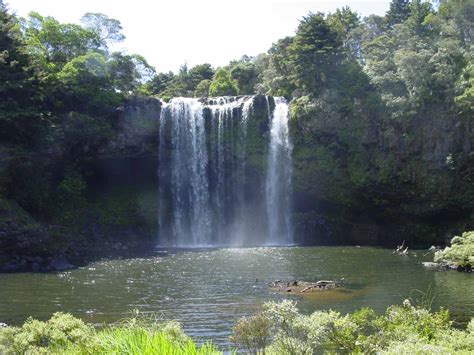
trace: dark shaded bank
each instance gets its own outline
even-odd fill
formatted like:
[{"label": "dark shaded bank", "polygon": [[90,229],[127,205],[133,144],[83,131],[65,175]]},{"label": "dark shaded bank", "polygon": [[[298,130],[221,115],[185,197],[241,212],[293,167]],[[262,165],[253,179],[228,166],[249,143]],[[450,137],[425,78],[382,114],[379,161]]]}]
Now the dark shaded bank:
[{"label": "dark shaded bank", "polygon": [[[74,145],[58,142],[54,150],[46,149],[34,154],[3,146],[0,158],[0,178],[5,190],[4,198],[0,198],[0,271],[6,272],[25,271],[39,272],[61,270],[79,266],[101,257],[128,257],[147,254],[154,251],[157,235],[157,159],[159,100],[132,98],[117,108],[113,128],[100,143],[92,148],[94,142],[79,136]],[[77,135],[84,133],[78,129]]]}]

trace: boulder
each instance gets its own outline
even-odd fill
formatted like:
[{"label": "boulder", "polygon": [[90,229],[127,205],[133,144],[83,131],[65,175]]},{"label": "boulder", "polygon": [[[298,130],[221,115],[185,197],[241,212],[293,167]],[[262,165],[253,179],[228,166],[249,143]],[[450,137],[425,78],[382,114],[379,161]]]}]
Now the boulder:
[{"label": "boulder", "polygon": [[53,270],[54,271],[58,271],[67,270],[75,268],[75,266],[70,263],[64,255],[60,255],[53,258],[49,264],[49,269]]}]

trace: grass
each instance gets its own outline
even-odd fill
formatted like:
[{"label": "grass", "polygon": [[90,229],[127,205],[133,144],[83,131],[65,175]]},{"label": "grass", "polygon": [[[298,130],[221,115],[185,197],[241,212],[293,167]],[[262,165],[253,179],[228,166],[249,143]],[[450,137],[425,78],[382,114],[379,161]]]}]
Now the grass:
[{"label": "grass", "polygon": [[200,346],[196,345],[191,339],[178,339],[162,330],[158,331],[148,328],[140,326],[130,328],[125,328],[121,327],[106,329],[97,333],[90,344],[85,344],[73,345],[65,349],[60,348],[56,350],[58,354],[62,353],[71,354],[153,354],[171,355],[180,354],[200,355],[215,354],[222,354],[210,343]]},{"label": "grass", "polygon": [[0,329],[0,354],[131,354],[151,354],[174,355],[186,354],[193,355],[223,354],[210,342],[203,345],[196,345],[182,330],[178,322],[157,323],[155,319],[142,317],[137,313],[131,318],[119,324],[108,326],[101,329],[96,329],[69,314],[55,313],[50,320],[43,322],[30,318],[20,327],[9,327]]},{"label": "grass", "polygon": [[[388,307],[384,313],[378,314],[367,308],[346,315],[331,311],[317,311],[309,315],[300,313],[293,301],[267,302],[260,313],[251,317],[240,319],[233,328],[234,333],[231,339],[238,348],[229,352],[242,351],[255,354],[291,354],[298,355],[320,353],[418,354],[447,353],[474,354],[474,319],[470,322],[465,330],[453,328],[447,310],[432,312],[423,307],[430,304],[431,292],[423,293],[419,306],[413,305],[409,300],[405,300],[402,305]],[[98,329],[69,314],[57,313],[45,322],[30,318],[20,327],[12,327],[0,328],[0,354],[124,354],[197,355],[224,354],[221,350],[211,343],[198,345],[184,333],[178,322],[158,322],[153,318],[146,318],[136,312],[132,317],[119,323]]]}]

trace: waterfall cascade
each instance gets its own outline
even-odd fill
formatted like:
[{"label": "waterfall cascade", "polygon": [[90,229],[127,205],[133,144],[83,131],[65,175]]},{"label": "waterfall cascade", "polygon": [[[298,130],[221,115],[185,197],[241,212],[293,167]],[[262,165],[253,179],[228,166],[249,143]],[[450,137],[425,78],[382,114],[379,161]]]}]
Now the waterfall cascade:
[{"label": "waterfall cascade", "polygon": [[292,244],[291,212],[290,209],[290,194],[292,175],[292,164],[291,155],[292,147],[289,139],[288,116],[288,105],[284,98],[275,98],[275,106],[270,123],[270,139],[268,157],[266,188],[266,204],[268,220],[268,230],[269,240],[279,240],[286,244]]},{"label": "waterfall cascade", "polygon": [[[163,105],[160,116],[159,189],[159,221],[160,227],[159,244],[165,246],[192,247],[254,245],[273,245],[292,244],[290,213],[291,167],[291,148],[288,129],[288,105],[283,98],[241,96],[208,99],[176,98]],[[255,101],[264,98],[266,105],[255,105]]]}]

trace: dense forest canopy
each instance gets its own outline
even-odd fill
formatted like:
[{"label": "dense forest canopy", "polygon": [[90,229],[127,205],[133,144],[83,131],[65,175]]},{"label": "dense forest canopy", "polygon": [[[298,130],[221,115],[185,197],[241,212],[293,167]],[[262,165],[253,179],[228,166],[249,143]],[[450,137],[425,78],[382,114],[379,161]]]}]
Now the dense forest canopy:
[{"label": "dense forest canopy", "polygon": [[[3,198],[14,200],[24,209],[41,221],[50,222],[59,218],[64,226],[78,223],[77,217],[87,204],[85,179],[90,172],[89,163],[106,143],[118,135],[117,120],[126,100],[133,97],[158,97],[166,101],[175,96],[203,97],[207,96],[264,94],[284,97],[291,101],[291,121],[295,151],[296,168],[306,167],[294,180],[301,190],[307,189],[308,195],[322,193],[324,201],[351,209],[362,199],[375,208],[397,206],[399,199],[439,190],[439,185],[428,183],[426,172],[418,173],[406,158],[411,152],[392,152],[382,155],[369,149],[363,130],[370,126],[377,132],[386,129],[409,142],[417,134],[409,131],[415,123],[435,113],[442,113],[448,125],[452,119],[469,125],[474,109],[474,69],[473,48],[474,0],[444,0],[437,2],[417,0],[393,0],[385,16],[373,15],[363,18],[346,6],[332,13],[309,13],[301,20],[295,35],[277,40],[268,51],[254,57],[243,56],[218,69],[207,63],[188,68],[184,63],[178,73],[158,73],[141,55],[112,51],[112,44],[124,40],[120,22],[101,13],[86,13],[78,24],[62,23],[51,17],[32,12],[25,18],[18,17],[0,0],[0,73],[0,135],[3,156],[11,158],[1,174],[0,193]],[[447,165],[465,182],[472,172],[464,155],[471,151],[467,145],[464,151],[446,157]],[[33,154],[53,157],[58,164],[52,170],[39,161],[33,162],[25,157]],[[470,202],[470,191],[456,197],[456,203]],[[305,214],[309,207],[304,202],[299,211]],[[381,185],[388,195],[380,196]],[[320,128],[323,121],[328,127]]]},{"label": "dense forest canopy", "polygon": [[[377,96],[392,118],[407,119],[421,107],[428,105],[445,105],[463,114],[471,114],[473,105],[472,72],[473,2],[468,0],[449,0],[434,4],[424,1],[393,0],[385,16],[370,16],[362,19],[347,6],[331,14],[311,13],[302,19],[294,36],[278,40],[268,52],[254,57],[244,56],[217,70],[206,63],[189,68],[185,63],[177,73],[156,73],[143,56],[109,51],[110,44],[124,39],[120,22],[100,13],[86,13],[79,24],[60,23],[56,19],[31,12],[27,18],[20,18],[9,13],[5,4],[1,3],[2,23],[2,74],[4,78],[2,92],[2,137],[23,144],[52,133],[52,128],[64,122],[64,114],[74,112],[92,116],[103,121],[125,96],[133,94],[154,95],[167,99],[178,96],[186,96],[271,94],[300,99],[304,97],[314,99],[334,89],[348,106],[357,97],[366,99],[370,96]],[[36,133],[38,129],[44,129],[43,135]]]}]

